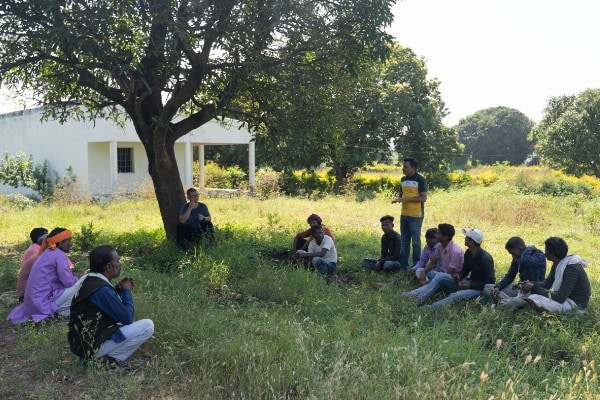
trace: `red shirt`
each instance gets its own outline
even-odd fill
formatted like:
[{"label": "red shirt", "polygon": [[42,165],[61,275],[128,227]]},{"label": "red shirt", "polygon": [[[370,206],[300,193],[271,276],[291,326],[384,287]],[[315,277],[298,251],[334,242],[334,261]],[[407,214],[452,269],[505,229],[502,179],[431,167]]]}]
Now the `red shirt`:
[{"label": "red shirt", "polygon": [[[311,233],[311,229],[310,228],[305,231],[301,232],[296,235],[296,239],[304,238],[308,238],[310,237],[309,241],[313,240],[314,238]],[[330,236],[332,239],[337,249],[337,246],[335,238],[331,231],[326,225],[322,224],[321,227],[323,231],[324,235]]]}]

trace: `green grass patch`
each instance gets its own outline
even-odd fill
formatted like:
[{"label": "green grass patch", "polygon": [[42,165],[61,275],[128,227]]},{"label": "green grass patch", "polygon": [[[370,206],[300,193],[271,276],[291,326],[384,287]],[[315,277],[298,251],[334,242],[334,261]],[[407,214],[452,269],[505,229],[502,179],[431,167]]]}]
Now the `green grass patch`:
[{"label": "green grass patch", "polygon": [[[206,199],[216,226],[217,244],[182,253],[172,243],[165,243],[157,208],[152,200],[136,200],[105,205],[79,204],[69,206],[37,205],[0,214],[0,290],[14,290],[19,261],[31,226],[64,227],[73,230],[75,247],[71,257],[80,272],[86,268],[86,248],[106,243],[116,246],[122,255],[123,274],[135,277],[136,319],[151,318],[155,323],[155,336],[131,357],[136,369],[122,375],[111,371],[83,370],[68,350],[65,320],[15,326],[2,321],[3,331],[15,329],[18,339],[12,355],[26,366],[36,366],[27,381],[5,373],[0,376],[0,398],[61,398],[84,399],[106,397],[130,399],[269,399],[560,398],[598,398],[600,391],[594,364],[600,357],[598,311],[599,276],[596,249],[600,248],[597,199],[576,193],[558,197],[512,190],[511,166],[487,183],[429,193],[423,230],[445,221],[460,227],[476,227],[484,231],[483,247],[494,256],[498,279],[507,271],[511,258],[503,247],[509,237],[518,235],[541,248],[547,236],[563,236],[573,252],[587,258],[593,294],[588,315],[539,315],[530,311],[515,312],[481,305],[474,301],[436,310],[420,307],[402,295],[414,285],[407,280],[382,291],[372,290],[369,281],[392,282],[397,276],[378,275],[362,270],[361,258],[377,256],[379,249],[379,217],[385,214],[399,215],[400,207],[382,196],[359,201],[351,197],[326,196],[320,200],[279,197],[264,200],[242,197]],[[339,274],[344,280],[327,285],[320,276],[290,261],[289,254],[293,234],[307,228],[306,217],[316,211],[336,235],[340,255]],[[5,317],[11,308],[0,305]],[[460,232],[454,239],[462,245]]]}]

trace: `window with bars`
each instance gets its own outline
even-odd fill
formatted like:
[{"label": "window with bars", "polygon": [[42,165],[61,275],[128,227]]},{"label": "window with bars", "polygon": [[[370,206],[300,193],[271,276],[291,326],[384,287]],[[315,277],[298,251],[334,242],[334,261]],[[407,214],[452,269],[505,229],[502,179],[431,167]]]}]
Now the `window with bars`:
[{"label": "window with bars", "polygon": [[133,148],[117,148],[117,163],[118,173],[134,173],[133,166]]}]

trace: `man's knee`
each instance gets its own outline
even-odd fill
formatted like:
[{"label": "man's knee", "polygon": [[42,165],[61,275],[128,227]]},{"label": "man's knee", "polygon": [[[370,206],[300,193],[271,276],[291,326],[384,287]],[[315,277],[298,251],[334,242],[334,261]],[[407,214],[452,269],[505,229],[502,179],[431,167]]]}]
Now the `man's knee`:
[{"label": "man's knee", "polygon": [[383,265],[383,269],[386,271],[396,271],[401,269],[404,269],[405,271],[409,268],[408,267],[402,268],[399,261],[385,261]]},{"label": "man's knee", "polygon": [[374,269],[375,263],[376,265],[377,260],[372,258],[363,258],[362,262],[362,266],[369,269]]},{"label": "man's knee", "polygon": [[152,320],[150,319],[143,319],[139,321],[142,322],[143,322],[144,332],[147,334],[144,336],[150,337],[153,335],[154,331],[154,324]]},{"label": "man's knee", "polygon": [[495,285],[493,284],[486,284],[484,287],[484,288],[483,292],[485,296],[491,297],[491,291],[494,289]]},{"label": "man's knee", "polygon": [[152,336],[154,332],[154,324],[152,320],[150,319],[143,319],[134,322],[139,333],[138,336],[143,339],[146,340]]}]

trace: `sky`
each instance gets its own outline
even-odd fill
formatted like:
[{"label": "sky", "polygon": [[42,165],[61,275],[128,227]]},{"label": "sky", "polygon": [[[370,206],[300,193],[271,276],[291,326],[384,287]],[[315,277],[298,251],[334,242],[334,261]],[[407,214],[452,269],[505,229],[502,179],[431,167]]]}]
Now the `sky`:
[{"label": "sky", "polygon": [[[399,0],[393,8],[395,21],[388,30],[403,46],[409,47],[419,56],[425,59],[430,78],[436,78],[441,81],[440,92],[450,113],[444,120],[445,125],[452,126],[478,110],[499,106],[515,108],[537,122],[541,119],[544,108],[551,97],[579,93],[588,88],[600,88],[600,25],[597,21],[600,17],[600,0]],[[4,90],[0,89],[0,113],[17,110],[21,108],[8,99]]]},{"label": "sky", "polygon": [[485,108],[503,106],[517,109],[538,123],[549,98],[556,96],[577,94],[588,88],[600,88],[600,23],[600,0],[399,0],[393,8],[395,20],[388,32],[394,36],[401,45],[411,48],[417,55],[425,59],[430,78],[440,79],[440,92],[450,113],[444,120],[445,125],[454,126],[461,119]]}]

